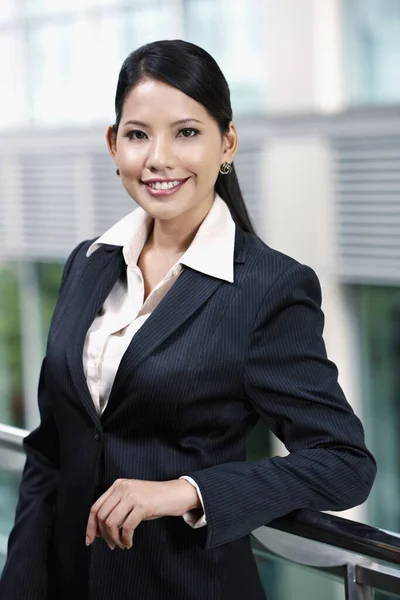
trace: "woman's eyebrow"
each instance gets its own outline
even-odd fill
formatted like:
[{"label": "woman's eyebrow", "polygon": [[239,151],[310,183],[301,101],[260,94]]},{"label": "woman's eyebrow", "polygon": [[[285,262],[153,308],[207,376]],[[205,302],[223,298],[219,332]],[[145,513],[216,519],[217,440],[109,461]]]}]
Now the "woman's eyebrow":
[{"label": "woman's eyebrow", "polygon": [[186,119],[181,119],[171,124],[171,126],[174,126],[184,124],[190,122],[195,122],[200,124],[204,124],[199,120],[195,118],[184,118]]},{"label": "woman's eyebrow", "polygon": [[[176,122],[171,123],[171,127],[173,127],[177,125],[181,125],[190,122],[195,122],[201,124],[203,122],[195,118],[189,117],[190,118],[186,118],[175,121]],[[146,127],[147,128],[151,126],[147,123],[140,121],[134,120],[130,120],[124,123],[125,126],[130,125],[132,125],[144,127]]]}]

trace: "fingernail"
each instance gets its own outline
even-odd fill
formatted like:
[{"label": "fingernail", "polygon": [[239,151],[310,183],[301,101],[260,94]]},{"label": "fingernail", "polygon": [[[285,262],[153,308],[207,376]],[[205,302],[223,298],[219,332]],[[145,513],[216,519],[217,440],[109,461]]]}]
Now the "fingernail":
[{"label": "fingernail", "polygon": [[91,540],[87,535],[86,537],[86,541],[85,539],[86,546],[89,546],[91,544]]},{"label": "fingernail", "polygon": [[108,545],[110,549],[110,550],[114,550],[115,549],[115,545],[108,544]]}]

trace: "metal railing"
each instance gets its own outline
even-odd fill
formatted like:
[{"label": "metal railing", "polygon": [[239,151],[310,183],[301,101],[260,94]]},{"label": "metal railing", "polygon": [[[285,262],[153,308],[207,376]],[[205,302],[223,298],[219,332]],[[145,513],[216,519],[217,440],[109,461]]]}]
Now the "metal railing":
[{"label": "metal railing", "polygon": [[[344,582],[345,600],[372,600],[373,589],[400,596],[400,535],[384,531],[370,526],[333,515],[307,509],[302,509],[276,520],[254,531],[253,535],[257,547],[255,553],[278,558],[334,576]],[[0,424],[0,449],[10,450],[19,454],[23,453],[23,438],[27,435],[28,431]]]},{"label": "metal railing", "polygon": [[345,600],[370,600],[374,589],[400,596],[400,536],[357,522],[348,520],[340,517],[307,509],[302,509],[256,530],[252,534],[262,546],[263,551],[291,562],[336,576],[345,582]]},{"label": "metal railing", "polygon": [[4,424],[0,424],[0,448],[14,450],[17,452],[23,452],[23,439],[30,433],[26,430],[10,426]]}]

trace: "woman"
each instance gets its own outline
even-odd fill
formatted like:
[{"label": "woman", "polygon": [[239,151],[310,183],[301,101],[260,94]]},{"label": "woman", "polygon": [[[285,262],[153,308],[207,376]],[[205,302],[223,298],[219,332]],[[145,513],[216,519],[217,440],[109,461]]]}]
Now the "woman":
[{"label": "woman", "polygon": [[[108,146],[125,189],[140,207],[96,240],[84,241],[73,251],[66,264],[39,383],[40,426],[24,441],[27,457],[16,518],[0,588],[2,600],[40,600],[80,598],[158,600],[258,600],[264,597],[250,545],[250,531],[300,507],[341,510],[364,502],[375,477],[375,462],[365,446],[363,428],[339,389],[336,367],[327,359],[322,337],[323,321],[319,281],[312,270],[266,246],[253,232],[232,162],[238,145],[227,84],[215,61],[203,50],[184,41],[163,41],[147,45],[130,54],[121,68],[116,97],[116,123],[107,133]],[[245,462],[245,442],[260,416],[289,449],[290,455]]]}]

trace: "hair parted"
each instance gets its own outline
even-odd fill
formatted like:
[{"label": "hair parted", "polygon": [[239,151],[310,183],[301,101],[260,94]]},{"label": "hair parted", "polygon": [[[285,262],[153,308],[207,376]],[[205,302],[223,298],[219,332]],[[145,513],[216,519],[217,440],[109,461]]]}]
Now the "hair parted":
[{"label": "hair parted", "polygon": [[[216,121],[222,134],[227,133],[233,117],[231,103],[229,86],[218,64],[208,52],[194,44],[181,40],[163,40],[147,44],[132,52],[123,63],[119,76],[115,101],[116,122],[113,128],[115,135],[119,127],[125,100],[130,91],[145,78],[158,80],[174,87],[201,104]],[[215,190],[228,205],[235,223],[243,230],[251,233],[255,232],[244,201],[234,166],[231,174],[226,176],[219,174],[215,186]]]}]

